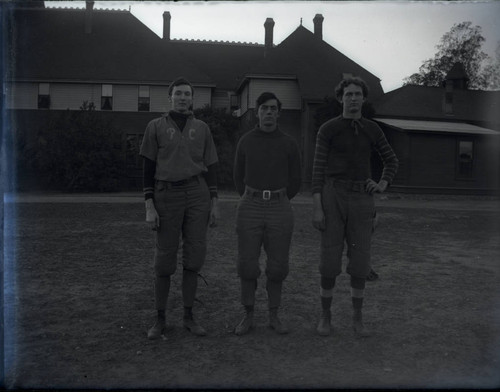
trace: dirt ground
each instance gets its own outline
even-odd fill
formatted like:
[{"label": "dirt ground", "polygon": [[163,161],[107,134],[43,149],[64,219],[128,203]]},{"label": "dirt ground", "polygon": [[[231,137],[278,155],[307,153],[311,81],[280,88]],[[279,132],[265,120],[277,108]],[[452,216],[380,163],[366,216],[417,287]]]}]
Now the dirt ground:
[{"label": "dirt ground", "polygon": [[373,238],[374,267],[381,277],[378,281],[366,283],[365,320],[374,336],[357,340],[351,330],[351,307],[348,275],[342,274],[335,289],[333,311],[334,334],[326,338],[317,336],[314,331],[320,311],[317,263],[319,251],[319,235],[310,225],[311,203],[295,201],[295,229],[291,252],[290,273],[284,285],[282,316],[292,330],[288,336],[277,336],[267,325],[265,278],[259,280],[256,309],[257,329],[239,338],[231,332],[243,314],[239,301],[239,286],[235,271],[236,237],[234,230],[236,199],[220,201],[221,218],[218,227],[209,231],[207,260],[200,279],[195,315],[208,331],[208,337],[194,337],[182,328],[181,267],[174,276],[167,315],[174,327],[165,340],[148,341],[145,334],[154,320],[152,278],[153,234],[145,227],[143,205],[140,200],[115,203],[80,201],[76,202],[23,202],[11,205],[15,210],[16,225],[10,234],[15,246],[8,255],[15,257],[15,266],[6,265],[5,307],[5,339],[6,387],[11,388],[142,388],[230,388],[490,388],[500,386],[500,209],[481,209],[482,200],[476,200],[466,209],[450,202],[447,209],[426,200],[379,204],[380,224]]}]

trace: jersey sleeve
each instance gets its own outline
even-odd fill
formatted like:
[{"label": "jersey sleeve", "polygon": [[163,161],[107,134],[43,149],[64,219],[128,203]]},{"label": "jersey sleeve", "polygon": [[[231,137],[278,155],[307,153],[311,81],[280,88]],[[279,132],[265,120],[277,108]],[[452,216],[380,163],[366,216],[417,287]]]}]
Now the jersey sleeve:
[{"label": "jersey sleeve", "polygon": [[157,158],[158,146],[156,130],[157,129],[155,124],[152,120],[147,126],[145,131],[141,145],[139,154],[144,157],[156,162]]},{"label": "jersey sleeve", "polygon": [[329,146],[329,142],[326,136],[326,130],[325,126],[321,126],[317,134],[316,141],[315,152],[313,161],[312,184],[312,193],[321,193],[324,184],[324,180],[328,157]]},{"label": "jersey sleeve", "polygon": [[380,127],[376,124],[377,132],[378,136],[375,144],[375,148],[381,158],[383,162],[383,171],[381,176],[381,180],[384,180],[391,184],[397,172],[399,165],[399,161],[396,155],[391,147],[388,142],[383,132]]},{"label": "jersey sleeve", "polygon": [[214,141],[212,135],[208,126],[206,126],[206,137],[205,142],[204,161],[205,165],[207,168],[212,165],[218,162],[218,157]]}]

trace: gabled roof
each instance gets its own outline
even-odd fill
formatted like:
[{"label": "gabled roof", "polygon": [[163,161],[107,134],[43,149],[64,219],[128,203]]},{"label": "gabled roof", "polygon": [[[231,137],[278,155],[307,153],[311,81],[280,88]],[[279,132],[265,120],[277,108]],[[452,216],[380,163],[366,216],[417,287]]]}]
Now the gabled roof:
[{"label": "gabled roof", "polygon": [[222,42],[173,40],[168,43],[169,47],[175,48],[186,58],[195,64],[199,64],[203,69],[213,80],[219,89],[235,90],[240,83],[244,76],[256,62],[263,58],[264,54],[264,45]]},{"label": "gabled roof", "polygon": [[426,120],[448,120],[484,123],[500,124],[500,118],[498,110],[500,106],[500,91],[488,91],[457,89],[452,91],[453,97],[453,115],[445,114],[443,107],[445,88],[408,85],[387,93],[379,98],[374,102],[374,106],[377,116],[407,118]]},{"label": "gabled roof", "polygon": [[127,11],[92,10],[92,30],[90,34],[85,33],[85,25],[86,9],[14,9],[12,13],[11,41],[12,45],[10,58],[11,62],[8,78],[19,80],[69,80],[121,82],[153,82],[168,83],[176,77],[188,74],[193,84],[214,84],[210,77],[173,48],[167,49],[161,39]]},{"label": "gabled roof", "polygon": [[305,97],[311,99],[322,99],[327,96],[333,95],[334,87],[341,81],[343,74],[348,73],[362,77],[368,84],[370,88],[370,98],[380,96],[383,92],[379,79],[368,71],[302,26],[301,24],[296,30],[277,46],[268,50],[266,55],[250,72],[257,74],[281,74],[296,75],[302,92]]}]

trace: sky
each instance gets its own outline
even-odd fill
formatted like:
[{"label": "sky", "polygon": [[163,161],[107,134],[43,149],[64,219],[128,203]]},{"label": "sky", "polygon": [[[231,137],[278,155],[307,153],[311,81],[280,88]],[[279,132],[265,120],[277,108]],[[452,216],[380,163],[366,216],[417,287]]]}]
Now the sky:
[{"label": "sky", "polygon": [[[385,92],[401,87],[405,78],[416,72],[425,60],[433,57],[441,37],[457,23],[469,21],[475,26],[480,26],[484,38],[483,51],[493,57],[500,38],[500,24],[497,19],[500,14],[500,1],[313,1],[164,1],[95,1],[94,9],[117,9],[128,10],[161,38],[163,31],[163,11],[169,11],[171,15],[171,38],[244,42],[264,44],[264,23],[267,17],[275,21],[273,42],[278,45],[301,24],[310,31],[314,31],[313,17],[318,13],[323,15],[323,40],[379,78]],[[85,1],[45,1],[47,7],[85,8]]]}]

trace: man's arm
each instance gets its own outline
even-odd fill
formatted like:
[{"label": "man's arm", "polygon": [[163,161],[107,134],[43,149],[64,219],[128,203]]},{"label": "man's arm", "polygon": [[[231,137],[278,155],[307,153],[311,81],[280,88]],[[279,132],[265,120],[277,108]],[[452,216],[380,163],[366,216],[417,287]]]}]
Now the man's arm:
[{"label": "man's arm", "polygon": [[233,180],[237,190],[240,196],[242,196],[245,190],[244,178],[245,172],[245,159],[243,151],[241,139],[238,144],[235,155],[234,165],[233,170]]},{"label": "man's arm", "polygon": [[287,189],[287,195],[290,200],[299,192],[301,184],[302,179],[301,174],[302,167],[301,166],[301,158],[299,149],[297,143],[293,139],[291,145],[291,149],[289,156],[289,162],[288,166],[289,176],[289,183]]},{"label": "man's arm", "polygon": [[143,188],[145,200],[146,214],[146,222],[148,222],[150,226],[153,230],[157,230],[160,225],[160,221],[159,216],[155,208],[154,201],[154,179],[156,167],[156,162],[144,157],[143,160]]}]

